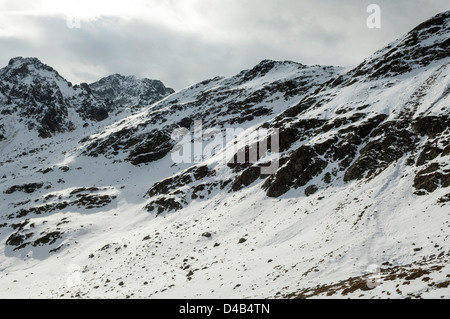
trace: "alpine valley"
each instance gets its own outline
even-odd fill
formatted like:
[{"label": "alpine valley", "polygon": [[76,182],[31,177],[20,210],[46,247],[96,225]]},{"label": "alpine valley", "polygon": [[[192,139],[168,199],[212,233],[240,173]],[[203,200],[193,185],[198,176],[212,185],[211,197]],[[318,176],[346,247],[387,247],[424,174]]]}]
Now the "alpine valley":
[{"label": "alpine valley", "polygon": [[[254,67],[231,77],[216,77],[175,92],[159,81],[115,74],[91,84],[73,85],[37,58],[14,57],[0,72],[0,298],[413,298],[450,298],[450,10],[434,16],[354,67],[308,66],[296,62],[264,60]],[[173,160],[173,153],[194,144],[196,139],[174,139],[173,132],[181,128],[194,133],[195,121],[201,121],[203,132],[225,132],[228,128],[240,129],[234,139],[213,150],[210,155],[179,163]],[[258,142],[267,142],[277,136],[279,144],[278,158],[260,148],[256,161],[250,161],[250,150],[258,149]],[[261,168],[277,160],[278,170],[264,175]],[[210,146],[211,137],[204,133],[200,140]],[[232,160],[242,154],[247,158],[241,163]]]}]

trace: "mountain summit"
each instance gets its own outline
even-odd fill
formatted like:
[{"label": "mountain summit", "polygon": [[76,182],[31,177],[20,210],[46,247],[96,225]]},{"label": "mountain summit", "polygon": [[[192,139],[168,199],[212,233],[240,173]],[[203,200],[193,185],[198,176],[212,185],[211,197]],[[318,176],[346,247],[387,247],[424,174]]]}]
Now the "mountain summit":
[{"label": "mountain summit", "polygon": [[89,85],[92,91],[96,96],[104,99],[108,99],[117,105],[132,107],[133,106],[146,106],[154,103],[175,92],[172,88],[166,88],[162,82],[158,80],[145,79],[139,79],[134,76],[125,76],[118,74],[113,74]]},{"label": "mountain summit", "polygon": [[359,65],[351,74],[354,76],[364,76],[370,78],[378,78],[403,74],[446,58],[450,55],[450,39],[449,35],[450,25],[450,11],[439,14],[419,25],[402,37],[375,53]]},{"label": "mountain summit", "polygon": [[132,76],[127,77],[116,75],[101,79],[90,86],[85,83],[78,85],[73,85],[65,79],[54,69],[35,58],[16,57],[11,59],[6,67],[0,69],[0,112],[3,116],[0,120],[0,140],[12,132],[7,133],[7,127],[11,128],[13,122],[21,125],[27,130],[36,130],[40,137],[46,138],[58,133],[71,131],[90,122],[99,122],[108,118],[111,112],[128,106],[145,105],[151,104],[165,97],[175,91],[165,87],[160,81],[145,79],[139,80]]},{"label": "mountain summit", "polygon": [[29,130],[37,130],[40,137],[49,137],[55,133],[75,130],[76,122],[85,121],[101,121],[107,118],[110,107],[103,101],[95,98],[86,84],[73,86],[56,71],[36,58],[27,58],[17,57],[10,60],[7,66],[0,70],[0,111],[3,116],[0,122],[0,127],[4,127],[12,121],[22,123]]}]

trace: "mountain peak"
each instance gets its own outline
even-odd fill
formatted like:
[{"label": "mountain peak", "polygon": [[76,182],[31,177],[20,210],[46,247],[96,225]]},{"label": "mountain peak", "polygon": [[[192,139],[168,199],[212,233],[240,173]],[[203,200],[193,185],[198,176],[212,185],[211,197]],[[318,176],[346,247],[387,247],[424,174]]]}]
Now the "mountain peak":
[{"label": "mountain peak", "polygon": [[116,73],[105,77],[96,82],[90,84],[90,87],[93,93],[99,98],[108,99],[117,105],[128,106],[142,106],[152,104],[175,92],[170,88],[166,88],[162,81],[145,78],[139,80],[135,75],[126,76]]},{"label": "mountain peak", "polygon": [[117,73],[113,74],[112,74],[103,78],[103,79],[107,80],[106,79],[112,80],[111,79],[130,80],[134,80],[137,78],[133,75],[128,75],[128,76]]},{"label": "mountain peak", "polygon": [[448,29],[448,25],[450,20],[450,10],[443,12],[436,15],[420,24],[411,31],[418,31],[426,29],[428,29],[431,27],[436,27],[443,28],[447,27]]},{"label": "mountain peak", "polygon": [[445,59],[450,56],[450,11],[446,11],[435,16],[417,26],[404,36],[394,41],[385,47],[374,53],[354,69],[352,78],[358,77],[377,78],[382,78],[399,75],[427,66],[434,61]]},{"label": "mountain peak", "polygon": [[18,56],[20,57],[15,57],[10,59],[8,64],[5,68],[14,69],[22,69],[26,67],[29,70],[31,70],[30,66],[31,67],[37,70],[44,70],[51,71],[57,73],[56,70],[55,70],[35,57],[25,57]]},{"label": "mountain peak", "polygon": [[20,56],[18,57],[11,58],[8,64],[10,66],[16,66],[26,64],[42,64],[42,63],[38,58],[32,57],[28,57],[24,58]]},{"label": "mountain peak", "polygon": [[[87,85],[73,86],[55,70],[34,57],[27,58],[16,57],[10,60],[7,66],[0,70],[0,106],[2,114],[9,116],[1,119],[0,126],[6,125],[7,121],[15,121],[18,117],[28,131],[36,130],[40,137],[51,137],[54,133],[70,131],[75,128],[75,123],[87,120],[100,121],[108,117],[108,108],[105,103],[94,98]],[[70,117],[71,108],[80,116],[75,119]]]},{"label": "mountain peak", "polygon": [[274,70],[278,70],[282,68],[291,69],[302,69],[306,67],[305,65],[296,62],[290,61],[278,61],[267,59],[263,60],[251,69],[247,70],[243,70],[238,76],[241,80],[241,84],[247,82],[257,78],[261,78],[265,76]]},{"label": "mountain peak", "polygon": [[5,77],[13,81],[19,80],[19,81],[28,76],[31,75],[36,78],[58,78],[61,80],[62,78],[56,70],[40,61],[38,58],[32,57],[28,57],[24,58],[20,56],[10,59],[8,65],[1,69],[0,70],[0,74]]}]

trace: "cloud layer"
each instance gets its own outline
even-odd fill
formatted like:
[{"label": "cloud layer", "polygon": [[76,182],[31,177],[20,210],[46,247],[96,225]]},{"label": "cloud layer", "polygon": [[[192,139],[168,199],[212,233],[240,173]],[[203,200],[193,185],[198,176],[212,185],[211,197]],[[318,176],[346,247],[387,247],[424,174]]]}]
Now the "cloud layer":
[{"label": "cloud layer", "polygon": [[382,29],[369,29],[366,25],[367,14],[366,9],[371,2],[364,3],[358,0],[323,1],[305,0],[227,0],[221,1],[199,0],[160,0],[156,1],[132,0],[125,1],[103,0],[54,1],[0,0],[0,66],[6,65],[12,56],[35,56],[56,69],[72,83],[93,82],[103,76],[115,73],[160,79],[168,86],[178,89],[218,75],[231,75],[252,67],[263,59],[291,60],[305,64],[344,65],[355,65],[375,51],[399,37],[421,22],[438,13],[449,9],[446,0],[393,1],[376,1],[381,8]]}]

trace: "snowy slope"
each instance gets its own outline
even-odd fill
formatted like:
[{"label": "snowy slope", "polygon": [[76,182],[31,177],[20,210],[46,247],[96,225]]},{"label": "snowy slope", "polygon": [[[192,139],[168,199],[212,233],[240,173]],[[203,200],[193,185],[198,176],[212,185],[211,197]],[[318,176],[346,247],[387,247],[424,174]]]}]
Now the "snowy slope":
[{"label": "snowy slope", "polygon": [[161,81],[144,78],[145,79],[138,79],[133,76],[125,76],[118,74],[113,74],[90,84],[89,86],[94,95],[103,99],[108,99],[116,105],[128,107],[142,106],[146,106],[154,103],[175,92],[170,88],[166,88]]},{"label": "snowy slope", "polygon": [[[14,130],[17,126],[9,121],[8,137],[0,142],[0,296],[54,298],[300,298],[317,297],[340,298],[448,298],[450,294],[450,220],[449,215],[450,187],[450,69],[449,34],[450,12],[445,12],[425,22],[400,39],[370,56],[355,68],[307,66],[293,62],[263,61],[255,67],[230,78],[217,77],[179,91],[127,117],[112,114],[105,123],[97,122],[85,128],[78,127],[42,140],[34,131]],[[174,129],[183,128],[194,134],[197,120],[202,120],[202,128],[224,133],[228,127],[242,129],[233,140],[191,163],[176,163],[172,159],[176,142],[171,135]],[[268,136],[255,135],[262,127],[269,136],[278,129],[280,143],[279,166],[275,173],[261,175],[260,166],[273,159],[260,152],[257,162],[234,163],[229,155],[247,149],[245,137],[250,135],[250,148]],[[201,138],[205,144],[212,142],[208,135]],[[186,139],[184,147],[196,140]]]}]

